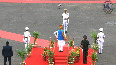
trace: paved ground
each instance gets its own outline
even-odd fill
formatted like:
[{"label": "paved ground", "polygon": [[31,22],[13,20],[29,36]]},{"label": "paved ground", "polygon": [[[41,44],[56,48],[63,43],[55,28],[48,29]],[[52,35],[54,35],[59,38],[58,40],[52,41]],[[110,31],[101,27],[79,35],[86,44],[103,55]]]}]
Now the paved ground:
[{"label": "paved ground", "polygon": [[[94,30],[97,34],[99,32],[98,28],[102,27],[104,28],[104,32],[106,36],[104,46],[103,54],[99,55],[98,54],[99,60],[96,64],[97,65],[115,65],[116,63],[115,61],[116,57],[116,51],[115,53],[116,47],[115,41],[116,43],[116,32],[116,25],[114,24],[116,20],[116,10],[113,11],[112,14],[105,14],[103,11],[103,4],[66,4],[62,4],[62,5],[61,9],[58,9],[57,6],[59,4],[29,4],[9,3],[0,3],[0,30],[2,30],[15,33],[22,34],[26,30],[24,29],[27,25],[30,29],[31,35],[34,30],[35,30],[39,31],[41,34],[40,38],[48,40],[51,35],[53,41],[54,39],[54,37],[53,32],[59,29],[57,25],[62,24],[62,19],[61,15],[64,11],[62,10],[65,8],[67,8],[69,13],[70,13],[70,21],[68,31],[68,35],[70,36],[70,40],[74,37],[76,46],[80,44],[81,41],[84,34],[88,35],[88,39],[92,45],[93,41],[93,40],[90,35],[90,31]],[[16,56],[16,49],[20,49],[24,48],[24,44],[22,43],[10,40],[9,39],[10,45],[14,46],[13,47],[14,55],[12,58],[12,65],[20,65],[19,63],[21,62],[20,58]],[[4,43],[8,40],[0,38],[0,50],[1,48],[0,55],[0,65],[3,65],[3,58],[1,54],[2,50],[2,46],[6,44]],[[114,8],[116,8],[116,4],[113,4]]]}]

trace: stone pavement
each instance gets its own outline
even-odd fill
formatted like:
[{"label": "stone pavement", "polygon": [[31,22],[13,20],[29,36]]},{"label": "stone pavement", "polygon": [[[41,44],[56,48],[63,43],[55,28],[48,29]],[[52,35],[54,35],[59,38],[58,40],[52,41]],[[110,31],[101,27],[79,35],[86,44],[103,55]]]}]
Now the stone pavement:
[{"label": "stone pavement", "polygon": [[[115,53],[116,47],[115,41],[116,43],[116,34],[115,36],[116,28],[116,10],[113,11],[112,14],[105,14],[103,11],[103,4],[96,3],[92,4],[88,3],[89,4],[85,3],[70,4],[70,3],[67,4],[63,3],[61,9],[58,9],[57,4],[58,6],[58,3],[54,4],[55,3],[44,3],[46,4],[38,3],[33,4],[27,3],[28,4],[22,3],[0,3],[0,30],[21,34],[23,35],[23,32],[26,30],[24,29],[27,25],[30,29],[31,34],[32,36],[33,31],[38,30],[41,34],[40,38],[43,39],[49,40],[50,36],[52,37],[52,40],[56,40],[54,38],[53,32],[59,29],[59,24],[62,24],[62,18],[61,14],[64,12],[64,8],[68,8],[67,9],[70,14],[70,21],[68,30],[68,34],[70,37],[70,41],[74,36],[75,41],[75,45],[79,45],[81,41],[84,34],[86,34],[88,37],[89,42],[90,40],[90,44],[92,44],[94,42],[90,35],[90,31],[94,30],[97,34],[99,32],[99,28],[102,27],[104,28],[104,32],[106,36],[104,44],[104,47],[103,54],[99,55],[98,53],[99,61],[95,64],[98,65],[115,65],[116,63],[115,61],[116,57],[116,51]],[[11,43],[9,44],[13,46],[14,55],[12,58],[12,65],[20,65],[21,60],[20,58],[16,56],[16,49],[20,49],[24,48],[24,44],[22,43],[10,40],[8,40]],[[0,58],[0,65],[3,65],[3,58],[1,54],[2,54],[2,46],[6,44],[5,43],[7,40],[5,39],[0,38],[0,47],[1,51]],[[113,7],[116,8],[116,4],[114,4]]]}]

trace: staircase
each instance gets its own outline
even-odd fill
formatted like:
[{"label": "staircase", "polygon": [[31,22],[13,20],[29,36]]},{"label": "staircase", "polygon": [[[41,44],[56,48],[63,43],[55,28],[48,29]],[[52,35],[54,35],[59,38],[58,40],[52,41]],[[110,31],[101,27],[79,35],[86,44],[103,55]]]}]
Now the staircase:
[{"label": "staircase", "polygon": [[55,50],[55,65],[67,65],[67,47],[64,47],[63,49],[64,51],[63,52],[59,52],[59,47],[56,47]]}]

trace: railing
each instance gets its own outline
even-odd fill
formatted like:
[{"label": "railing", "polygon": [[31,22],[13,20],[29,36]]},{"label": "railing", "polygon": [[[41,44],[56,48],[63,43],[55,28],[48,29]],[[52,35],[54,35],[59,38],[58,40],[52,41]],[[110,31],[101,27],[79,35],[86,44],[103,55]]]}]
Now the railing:
[{"label": "railing", "polygon": [[69,41],[68,43],[69,39],[69,37],[68,35],[67,42],[68,47],[67,52],[67,65],[68,65],[68,61],[69,49]]},{"label": "railing", "polygon": [[[55,35],[55,41],[53,49],[53,53],[55,49],[55,48],[57,45],[57,39]],[[51,46],[51,36],[50,38],[50,48]]]},{"label": "railing", "polygon": [[57,37],[55,35],[55,40],[54,49],[53,52],[57,46]]},{"label": "railing", "polygon": [[[68,43],[69,39],[69,36],[68,36],[66,41],[67,41],[68,48],[67,51],[67,65],[68,65],[68,61],[69,49],[69,41]],[[55,42],[53,51],[54,53],[56,46],[57,48],[57,40],[58,42],[56,35],[55,38]],[[50,38],[50,47],[51,45],[51,36]]]},{"label": "railing", "polygon": [[[67,65],[68,65],[68,60],[69,50],[70,52],[69,47],[69,41],[68,43],[69,39],[69,37],[68,35],[67,42],[68,47],[67,52]],[[73,39],[73,50],[74,48],[74,37]]]}]

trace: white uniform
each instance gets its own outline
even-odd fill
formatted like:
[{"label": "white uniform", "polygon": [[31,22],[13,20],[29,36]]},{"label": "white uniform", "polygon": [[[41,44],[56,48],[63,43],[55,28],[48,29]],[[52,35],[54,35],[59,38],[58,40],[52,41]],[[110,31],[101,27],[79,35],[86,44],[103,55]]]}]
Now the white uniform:
[{"label": "white uniform", "polygon": [[30,42],[30,36],[31,36],[29,31],[25,31],[27,32],[24,32],[24,36],[23,40],[25,43],[25,50],[27,46]]},{"label": "white uniform", "polygon": [[[64,31],[67,31],[67,29],[69,21],[68,16],[69,18],[69,13],[64,13],[62,14],[63,18],[63,21]],[[67,22],[68,20],[68,24]]]},{"label": "white uniform", "polygon": [[99,46],[99,53],[102,53],[103,46],[104,40],[103,38],[105,37],[104,33],[100,32],[99,34],[98,32],[97,38],[98,36],[97,42]]}]

